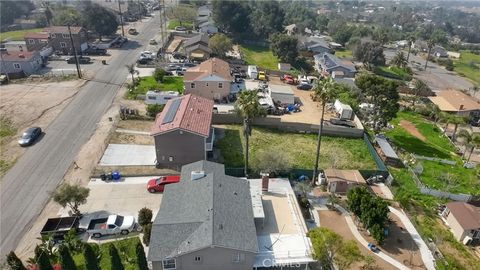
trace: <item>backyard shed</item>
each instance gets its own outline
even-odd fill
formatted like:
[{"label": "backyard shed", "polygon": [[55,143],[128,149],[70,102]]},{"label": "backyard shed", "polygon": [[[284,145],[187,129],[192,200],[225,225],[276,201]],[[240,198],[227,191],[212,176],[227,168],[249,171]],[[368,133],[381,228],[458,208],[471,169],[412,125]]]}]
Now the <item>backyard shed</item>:
[{"label": "backyard shed", "polygon": [[327,169],[324,171],[327,182],[327,190],[332,193],[344,194],[350,189],[354,187],[361,186],[366,186],[366,182],[365,180],[358,170],[345,170]]},{"label": "backyard shed", "polygon": [[384,135],[376,135],[375,138],[375,142],[378,146],[379,147],[381,152],[381,156],[387,164],[394,166],[402,166],[402,162]]},{"label": "backyard shed", "polygon": [[294,93],[291,87],[286,85],[276,85],[270,84],[269,87],[269,93],[271,97],[275,102],[279,102],[282,104],[294,104]]}]

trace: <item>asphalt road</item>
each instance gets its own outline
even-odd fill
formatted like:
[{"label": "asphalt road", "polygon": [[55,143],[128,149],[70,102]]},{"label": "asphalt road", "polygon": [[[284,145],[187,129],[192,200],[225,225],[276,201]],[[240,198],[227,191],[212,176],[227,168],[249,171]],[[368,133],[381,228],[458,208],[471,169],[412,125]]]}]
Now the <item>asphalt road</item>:
[{"label": "asphalt road", "polygon": [[50,198],[49,193],[61,183],[66,172],[81,148],[93,133],[100,118],[109,108],[127,76],[125,65],[135,62],[140,52],[159,29],[159,20],[155,17],[143,24],[142,28],[138,27],[140,34],[124,45],[117,57],[111,60],[108,65],[100,67],[94,79],[86,83],[73,100],[46,129],[44,138],[27,151],[6,174],[0,186],[0,258],[15,248],[25,232],[29,229]]}]

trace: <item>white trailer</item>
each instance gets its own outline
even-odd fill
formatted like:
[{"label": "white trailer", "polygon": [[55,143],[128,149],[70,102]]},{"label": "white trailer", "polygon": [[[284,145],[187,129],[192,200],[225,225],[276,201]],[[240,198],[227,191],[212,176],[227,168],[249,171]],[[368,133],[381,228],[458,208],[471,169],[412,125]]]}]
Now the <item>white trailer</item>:
[{"label": "white trailer", "polygon": [[168,101],[169,100],[174,98],[179,97],[179,93],[174,91],[149,91],[146,93],[145,100],[145,104],[158,104],[165,105]]},{"label": "white trailer", "polygon": [[341,103],[338,99],[336,101],[335,99],[334,107],[339,119],[344,120],[351,120],[353,117],[353,111],[352,109],[349,105]]},{"label": "white trailer", "polygon": [[249,78],[253,79],[257,79],[258,75],[257,67],[254,65],[249,65],[247,71],[247,75],[248,73]]}]

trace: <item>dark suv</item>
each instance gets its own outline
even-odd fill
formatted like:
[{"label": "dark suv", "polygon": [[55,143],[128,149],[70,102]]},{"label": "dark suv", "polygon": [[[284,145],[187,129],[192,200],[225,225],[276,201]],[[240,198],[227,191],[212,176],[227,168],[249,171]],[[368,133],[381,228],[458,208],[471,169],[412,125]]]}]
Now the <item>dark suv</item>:
[{"label": "dark suv", "polygon": [[39,127],[30,127],[23,133],[21,138],[18,140],[18,144],[21,146],[28,146],[32,144],[41,134],[42,133],[42,129]]},{"label": "dark suv", "polygon": [[108,50],[104,49],[93,47],[88,47],[83,53],[83,54],[88,55],[106,55],[107,51]]},{"label": "dark suv", "polygon": [[[91,62],[91,58],[82,56],[79,56],[78,58],[77,56],[79,64],[87,64]],[[68,64],[75,64],[75,57],[70,57],[66,60]]]}]

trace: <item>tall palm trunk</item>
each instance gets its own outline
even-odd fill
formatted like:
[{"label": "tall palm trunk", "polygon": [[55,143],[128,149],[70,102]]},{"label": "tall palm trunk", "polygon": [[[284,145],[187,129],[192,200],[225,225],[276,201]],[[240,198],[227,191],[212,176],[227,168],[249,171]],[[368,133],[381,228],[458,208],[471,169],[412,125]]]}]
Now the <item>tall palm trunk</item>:
[{"label": "tall palm trunk", "polygon": [[407,62],[407,66],[408,65],[410,53],[411,53],[411,44],[408,49],[407,60],[406,58]]},{"label": "tall palm trunk", "polygon": [[245,158],[244,173],[246,178],[248,179],[248,169],[249,151],[249,138],[250,134],[249,127],[249,121],[248,119],[244,119],[244,127],[245,145]]},{"label": "tall palm trunk", "polygon": [[455,124],[454,130],[452,136],[452,141],[456,141],[456,135],[458,127],[459,124]]},{"label": "tall palm trunk", "polygon": [[316,157],[314,170],[312,180],[312,185],[316,184],[315,183],[315,181],[318,177],[318,172],[319,158],[321,145],[321,141],[323,129],[324,112],[325,108],[325,102],[322,102],[322,112],[320,122],[318,137],[317,142]]},{"label": "tall palm trunk", "polygon": [[470,152],[467,159],[467,164],[470,160],[471,156],[472,155],[475,148],[473,145],[470,150]]},{"label": "tall palm trunk", "polygon": [[428,62],[432,48],[430,47],[429,46],[428,51],[427,57],[424,69],[426,72]]}]

